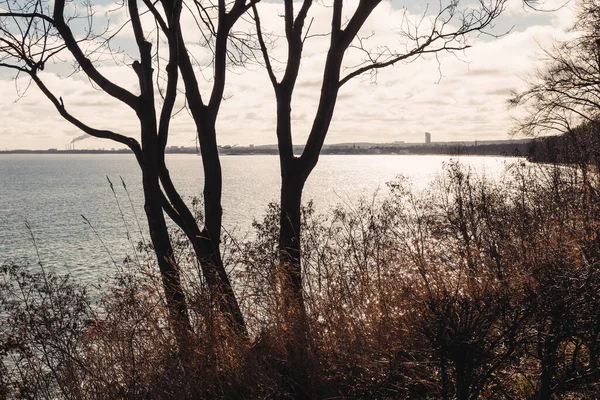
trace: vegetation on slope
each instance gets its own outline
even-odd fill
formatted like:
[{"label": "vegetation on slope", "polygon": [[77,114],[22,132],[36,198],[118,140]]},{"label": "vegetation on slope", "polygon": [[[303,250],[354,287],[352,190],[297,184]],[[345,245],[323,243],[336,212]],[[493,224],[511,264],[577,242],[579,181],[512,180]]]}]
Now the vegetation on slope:
[{"label": "vegetation on slope", "polygon": [[489,182],[456,164],[451,164],[431,188],[418,193],[402,178],[390,183],[388,194],[318,216],[309,205],[303,213],[305,297],[308,319],[307,380],[299,393],[286,352],[285,339],[289,333],[278,273],[278,205],[271,205],[264,220],[255,223],[252,237],[244,239],[224,238],[225,258],[250,332],[247,340],[232,332],[205,283],[199,280],[198,265],[185,240],[175,247],[182,262],[193,330],[185,347],[177,342],[161,292],[160,278],[150,256],[124,263],[113,280],[105,280],[100,298],[69,279],[37,267],[4,266],[0,288],[0,353],[2,357],[0,392],[4,398],[140,398],[298,398],[517,399],[592,398],[600,387],[600,265],[598,176],[586,167],[534,167],[520,164],[509,168],[503,181]]}]

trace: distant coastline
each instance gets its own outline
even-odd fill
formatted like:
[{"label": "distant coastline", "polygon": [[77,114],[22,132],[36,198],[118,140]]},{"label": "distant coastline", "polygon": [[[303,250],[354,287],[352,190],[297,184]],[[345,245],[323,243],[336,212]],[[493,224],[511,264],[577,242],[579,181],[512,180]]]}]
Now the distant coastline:
[{"label": "distant coastline", "polygon": [[[325,145],[320,154],[349,155],[366,155],[370,154],[379,155],[385,154],[408,155],[485,155],[508,156],[527,156],[535,146],[537,140],[530,139],[513,140],[477,141],[418,143],[407,143],[403,142],[381,143],[357,142]],[[61,150],[53,148],[44,150],[29,150],[25,149],[7,150],[0,150],[0,155],[5,154],[131,154],[131,149],[81,149]],[[275,155],[279,152],[276,145],[251,146],[219,146],[219,153],[225,155]],[[166,153],[173,154],[198,154],[198,149],[194,147],[173,146],[166,148]],[[294,146],[294,153],[302,154],[303,146]]]}]

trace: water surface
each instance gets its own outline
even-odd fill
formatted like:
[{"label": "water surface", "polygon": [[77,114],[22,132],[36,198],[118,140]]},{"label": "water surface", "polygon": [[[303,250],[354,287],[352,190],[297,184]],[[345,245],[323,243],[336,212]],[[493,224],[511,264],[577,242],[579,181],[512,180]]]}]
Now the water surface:
[{"label": "water surface", "polygon": [[[144,233],[144,222],[141,174],[134,158],[126,154],[86,155],[19,155],[0,155],[0,262],[8,259],[36,261],[36,254],[31,237],[33,233],[42,261],[46,264],[66,269],[82,279],[111,270],[112,258],[119,260],[132,251],[127,238],[128,234],[137,242]],[[493,178],[501,174],[506,164],[516,160],[499,157],[464,157],[401,155],[323,155],[306,184],[303,201],[313,200],[317,210],[323,211],[339,203],[352,204],[362,197],[385,191],[385,184],[401,174],[409,178],[416,188],[427,186],[441,170],[443,163],[456,159]],[[280,187],[279,164],[277,156],[258,155],[254,156],[222,156],[224,229],[249,231],[253,219],[260,219],[264,214],[268,203],[278,199]],[[189,204],[193,196],[200,196],[202,191],[202,171],[201,158],[192,154],[170,154],[167,159],[173,182]],[[120,176],[126,182],[133,209],[120,180]],[[118,203],[110,188],[106,175],[113,181]],[[31,233],[26,227],[26,222],[31,226]],[[82,215],[91,223],[86,223]]]}]

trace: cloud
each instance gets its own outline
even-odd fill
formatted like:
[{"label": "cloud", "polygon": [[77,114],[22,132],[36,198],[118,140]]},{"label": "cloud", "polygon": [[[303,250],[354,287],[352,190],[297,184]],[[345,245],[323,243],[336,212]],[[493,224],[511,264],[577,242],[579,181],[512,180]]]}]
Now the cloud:
[{"label": "cloud", "polygon": [[[519,1],[511,0],[505,18],[499,25],[516,25],[511,32],[495,40],[484,37],[478,38],[472,48],[454,55],[427,56],[410,63],[402,63],[382,70],[374,83],[367,77],[356,79],[343,86],[339,95],[327,142],[368,141],[421,141],[423,132],[430,131],[436,140],[456,140],[506,138],[512,121],[505,104],[510,90],[524,87],[521,78],[529,74],[538,63],[535,55],[540,53],[540,45],[549,46],[554,38],[565,38],[572,10],[565,8],[555,13],[541,14],[518,11]],[[275,143],[276,105],[272,88],[265,71],[259,66],[254,65],[247,68],[235,68],[230,71],[219,117],[217,123],[219,144],[258,144]],[[0,77],[0,104],[4,121],[0,129],[0,148],[61,148],[80,132],[58,116],[56,110],[37,88],[31,86],[24,97],[16,103],[15,83],[4,72]],[[68,110],[91,126],[139,137],[139,124],[132,110],[99,90],[82,74],[66,77],[64,70],[49,68],[40,76],[58,96],[62,96]],[[300,143],[307,138],[316,110],[329,38],[321,35],[328,31],[331,9],[314,4],[308,19],[314,21],[307,41],[292,106],[294,141]],[[403,46],[402,37],[397,34],[404,18],[417,18],[413,14],[384,1],[361,31],[369,47]],[[208,98],[212,84],[211,77],[210,52],[199,44],[201,40],[192,21],[187,16],[184,32],[189,48],[199,62],[198,73],[203,98]],[[136,76],[127,61],[116,64],[106,54],[101,57],[100,71],[104,76],[134,93],[139,93]],[[190,146],[195,143],[195,126],[185,110],[173,118],[169,144]],[[282,6],[278,3],[259,3],[265,31],[275,36],[283,36]],[[278,39],[272,53],[274,63],[285,58],[287,50],[284,39]],[[113,142],[91,138],[81,143],[80,147],[119,147]],[[361,52],[349,51],[344,65],[346,73],[361,60]],[[122,21],[124,10],[109,13],[113,21]],[[131,40],[131,32],[125,28],[120,39],[125,43]],[[253,29],[247,22],[236,28],[242,31]],[[16,86],[24,90],[28,82],[21,78]],[[184,105],[182,92],[178,99],[176,109]],[[349,13],[355,0],[345,2]],[[148,31],[155,27],[145,20]],[[164,44],[159,51],[163,56],[166,50]],[[97,14],[106,13],[105,6]],[[157,103],[162,102],[157,92]]]}]

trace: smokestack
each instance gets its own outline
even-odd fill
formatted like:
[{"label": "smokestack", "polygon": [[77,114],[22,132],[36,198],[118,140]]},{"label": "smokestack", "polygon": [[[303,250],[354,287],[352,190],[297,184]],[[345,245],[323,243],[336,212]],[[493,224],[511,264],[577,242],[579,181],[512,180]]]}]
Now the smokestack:
[{"label": "smokestack", "polygon": [[89,138],[89,135],[86,134],[73,138],[70,144],[70,150],[75,150],[75,145],[73,144],[77,141],[83,140]]}]

